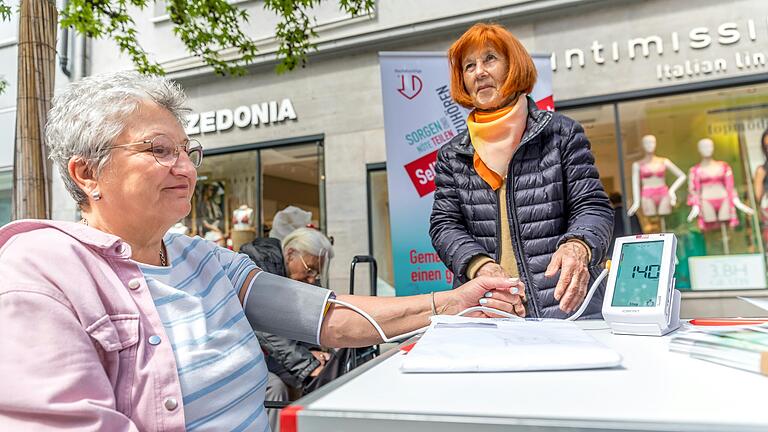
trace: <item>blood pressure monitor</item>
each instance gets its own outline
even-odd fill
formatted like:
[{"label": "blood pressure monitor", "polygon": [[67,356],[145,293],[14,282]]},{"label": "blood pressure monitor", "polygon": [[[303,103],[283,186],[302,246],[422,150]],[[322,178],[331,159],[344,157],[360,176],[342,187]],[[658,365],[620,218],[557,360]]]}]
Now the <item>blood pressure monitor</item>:
[{"label": "blood pressure monitor", "polygon": [[616,239],[602,310],[604,318],[609,325],[613,333],[661,336],[679,328],[680,291],[674,289],[674,281],[676,250],[676,238],[673,234],[663,233],[622,237]]}]

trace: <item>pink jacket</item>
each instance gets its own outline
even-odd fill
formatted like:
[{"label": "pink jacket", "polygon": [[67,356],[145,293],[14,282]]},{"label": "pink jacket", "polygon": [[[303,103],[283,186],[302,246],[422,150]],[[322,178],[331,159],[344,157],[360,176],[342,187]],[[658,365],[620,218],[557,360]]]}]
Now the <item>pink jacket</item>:
[{"label": "pink jacket", "polygon": [[[141,272],[136,264],[129,260],[131,248],[118,238],[80,224],[39,220],[24,220],[8,224],[0,230],[0,389],[0,431],[56,430],[67,429],[82,431],[184,431],[184,419],[181,391],[173,352]],[[160,344],[149,344],[149,338],[158,335]]]}]

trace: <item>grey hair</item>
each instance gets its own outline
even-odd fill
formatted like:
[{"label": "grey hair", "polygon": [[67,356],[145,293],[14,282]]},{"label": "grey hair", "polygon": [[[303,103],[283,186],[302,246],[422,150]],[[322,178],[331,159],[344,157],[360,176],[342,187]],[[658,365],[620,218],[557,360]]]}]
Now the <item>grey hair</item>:
[{"label": "grey hair", "polygon": [[298,228],[287,235],[282,241],[282,247],[284,255],[290,247],[293,249],[306,254],[323,258],[327,261],[334,257],[334,252],[330,240],[324,234],[317,230],[312,228]]},{"label": "grey hair", "polygon": [[138,110],[140,102],[147,101],[154,102],[167,110],[176,117],[182,127],[187,123],[185,117],[189,110],[185,107],[186,97],[179,85],[163,77],[143,75],[137,72],[128,71],[95,75],[70,84],[60,93],[54,97],[46,126],[46,141],[49,151],[49,156],[57,167],[67,189],[81,208],[88,205],[88,198],[69,175],[68,164],[73,157],[84,161],[97,178],[110,159],[110,147],[125,128],[127,118]]}]

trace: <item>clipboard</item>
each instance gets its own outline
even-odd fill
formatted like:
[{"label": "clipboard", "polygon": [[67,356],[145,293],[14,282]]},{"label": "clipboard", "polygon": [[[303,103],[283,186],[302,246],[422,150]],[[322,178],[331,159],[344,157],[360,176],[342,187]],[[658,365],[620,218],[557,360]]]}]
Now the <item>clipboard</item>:
[{"label": "clipboard", "polygon": [[407,373],[482,372],[505,372],[571,370],[619,367],[623,358],[619,353],[601,343],[570,321],[556,320],[521,320],[435,316],[427,331],[406,356],[401,366],[401,371]]}]

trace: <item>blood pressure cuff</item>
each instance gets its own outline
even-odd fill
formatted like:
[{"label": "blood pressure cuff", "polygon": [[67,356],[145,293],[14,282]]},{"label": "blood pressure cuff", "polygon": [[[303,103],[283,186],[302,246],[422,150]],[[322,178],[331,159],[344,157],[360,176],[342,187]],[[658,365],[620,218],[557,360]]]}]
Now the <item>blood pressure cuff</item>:
[{"label": "blood pressure cuff", "polygon": [[334,296],[332,291],[312,285],[262,271],[253,278],[247,292],[243,303],[246,317],[254,330],[266,332],[285,337],[290,339],[319,345],[320,329],[329,299]]}]

